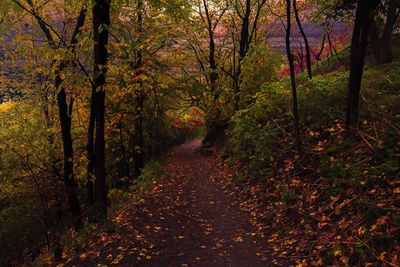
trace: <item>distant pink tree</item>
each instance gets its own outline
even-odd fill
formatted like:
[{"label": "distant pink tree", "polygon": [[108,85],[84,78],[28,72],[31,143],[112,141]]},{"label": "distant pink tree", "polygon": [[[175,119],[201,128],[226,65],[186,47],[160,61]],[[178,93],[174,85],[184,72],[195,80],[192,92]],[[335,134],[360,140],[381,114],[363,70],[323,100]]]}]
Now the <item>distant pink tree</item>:
[{"label": "distant pink tree", "polygon": [[[345,27],[335,32],[331,30],[327,30],[324,37],[319,46],[314,46],[316,45],[310,47],[312,56],[311,63],[314,64],[323,59],[328,57],[337,55],[338,51],[341,51],[346,48],[351,31],[348,27]],[[303,72],[305,69],[306,55],[305,50],[300,43],[300,49],[294,52],[295,70],[296,74]],[[283,66],[279,72],[279,76],[287,76],[290,72],[289,66]]]}]

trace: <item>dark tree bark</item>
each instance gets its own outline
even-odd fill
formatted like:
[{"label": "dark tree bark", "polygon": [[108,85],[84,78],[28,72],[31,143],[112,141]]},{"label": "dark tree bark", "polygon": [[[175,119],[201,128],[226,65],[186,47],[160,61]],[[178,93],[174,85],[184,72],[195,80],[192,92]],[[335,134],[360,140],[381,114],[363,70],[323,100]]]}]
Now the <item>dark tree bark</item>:
[{"label": "dark tree bark", "polygon": [[118,124],[119,134],[119,138],[121,151],[123,158],[120,162],[120,177],[118,178],[128,177],[126,178],[131,179],[131,175],[128,157],[127,153],[123,136],[123,122],[120,120]]},{"label": "dark tree bark", "polygon": [[205,12],[205,19],[202,13],[200,8],[200,14],[204,22],[207,24],[209,52],[208,57],[209,66],[209,70],[207,75],[207,79],[209,83],[214,102],[211,103],[207,109],[206,122],[207,133],[206,134],[203,141],[203,147],[213,145],[215,141],[215,139],[223,133],[221,130],[220,126],[222,118],[221,117],[221,109],[216,102],[219,97],[219,93],[217,83],[219,78],[218,69],[218,65],[216,57],[215,30],[223,16],[227,10],[225,7],[219,14],[217,18],[213,22],[213,18],[210,12],[207,0],[203,0],[203,4]]},{"label": "dark tree bark", "polygon": [[245,14],[244,14],[242,22],[241,35],[240,41],[239,54],[240,60],[243,60],[248,50],[249,44],[249,29],[251,10],[251,2],[250,0],[246,0]]},{"label": "dark tree bark", "polygon": [[[140,176],[145,163],[144,146],[144,137],[143,130],[144,132],[143,123],[145,97],[143,85],[141,76],[143,75],[143,54],[140,48],[136,52],[136,60],[134,68],[136,72],[137,77],[139,77],[139,87],[137,92],[135,92],[135,99],[136,111],[135,124],[134,147],[134,173],[136,177]],[[137,32],[140,40],[143,32],[143,16],[144,4],[142,0],[138,0],[137,5]]]},{"label": "dark tree bark", "polygon": [[214,26],[213,25],[206,0],[203,0],[203,3],[205,10],[206,15],[208,32],[209,36],[209,55],[210,71],[210,75],[209,80],[210,78],[211,91],[213,95],[215,101],[218,97],[216,90],[217,92],[217,86],[218,74],[217,65],[215,57],[215,46],[214,29],[215,27],[218,23]]},{"label": "dark tree bark", "polygon": [[300,32],[303,38],[305,46],[306,56],[307,71],[309,79],[312,79],[312,71],[311,56],[311,52],[307,36],[303,28],[298,11],[297,6],[297,0],[293,0],[293,7],[296,20]]},{"label": "dark tree bark", "polygon": [[61,128],[63,143],[64,157],[64,173],[63,177],[66,193],[72,216],[74,226],[76,230],[82,228],[82,220],[81,209],[79,201],[76,192],[76,183],[74,178],[73,165],[73,143],[71,133],[71,119],[68,114],[68,108],[67,99],[66,95],[65,90],[62,86],[63,81],[60,75],[60,71],[56,71],[55,86],[60,91],[57,95],[57,99],[59,111],[59,116]]},{"label": "dark tree bark", "polygon": [[292,28],[291,19],[291,0],[286,0],[286,14],[287,18],[286,35],[286,48],[287,56],[289,64],[290,72],[291,83],[292,93],[293,117],[294,129],[296,148],[299,155],[303,155],[303,151],[301,141],[299,123],[298,103],[297,94],[297,90],[295,72],[294,62],[293,55],[291,51],[291,26]]},{"label": "dark tree bark", "polygon": [[326,34],[324,34],[321,44],[320,50],[319,51],[315,56],[316,60],[319,61],[321,60],[321,57],[325,47],[326,38]]},{"label": "dark tree bark", "polygon": [[258,22],[262,8],[266,4],[266,0],[257,1],[257,7],[255,12],[255,16],[252,22],[251,21],[252,10],[254,10],[254,6],[250,0],[246,0],[244,8],[244,14],[241,14],[240,8],[236,6],[236,11],[241,19],[242,23],[240,32],[239,47],[239,52],[238,63],[236,69],[234,73],[233,82],[234,100],[234,109],[235,111],[239,110],[240,95],[241,73],[241,63],[245,57],[256,34]]},{"label": "dark tree bark", "polygon": [[[341,63],[341,60],[335,46],[332,41],[331,37],[331,33],[333,32],[329,31],[326,35],[327,37],[330,53],[330,54],[332,57],[335,56],[338,62]],[[343,63],[342,65],[344,65]]]},{"label": "dark tree bark", "polygon": [[376,2],[372,1],[358,0],[357,3],[356,15],[354,25],[351,46],[351,53],[350,74],[348,87],[347,104],[345,123],[347,136],[350,136],[355,134],[359,118],[359,98],[363,73],[368,40],[368,35],[372,17]]},{"label": "dark tree bark", "polygon": [[[63,80],[61,76],[61,73],[66,66],[72,62],[67,61],[62,61],[53,63],[57,64],[55,72],[56,78],[55,76],[54,85],[55,89],[58,90],[57,96],[57,100],[63,144],[63,167],[64,165],[63,181],[72,218],[74,227],[77,230],[81,229],[83,225],[82,220],[81,206],[76,191],[77,186],[74,178],[73,165],[73,143],[71,133],[71,114],[70,114],[65,90],[62,86]],[[33,9],[31,11],[20,3],[16,2],[20,7],[31,14],[36,20],[40,28],[44,34],[48,43],[52,48],[56,49],[54,40],[49,27],[36,11],[33,3],[31,0],[27,0],[28,5]],[[74,52],[74,45],[78,42],[77,37],[83,24],[84,26],[86,15],[86,9],[82,8],[79,15],[69,46]]]},{"label": "dark tree bark", "polygon": [[232,31],[233,56],[232,63],[232,74],[231,74],[233,81],[232,80],[232,85],[234,93],[234,109],[235,111],[239,109],[239,95],[238,97],[239,89],[239,83],[237,73],[238,73],[237,54],[237,44],[234,31]]},{"label": "dark tree bark", "polygon": [[87,143],[87,172],[86,191],[88,204],[91,206],[94,204],[94,181],[95,179],[94,175],[95,157],[94,144],[95,122],[95,117],[96,119],[95,112],[95,86],[92,86],[90,105],[89,124],[88,128]]},{"label": "dark tree bark", "polygon": [[[66,184],[66,190],[75,228],[78,229],[82,228],[82,217],[80,204],[75,191],[76,184],[75,182],[73,168],[73,143],[71,134],[71,130],[72,120],[71,122],[73,100],[70,101],[70,107],[68,107],[65,90],[62,86],[57,96],[57,100],[59,108],[59,116],[62,130],[64,153],[64,184]],[[73,33],[71,39],[69,47],[75,52],[75,46],[78,42],[78,36],[85,23],[87,10],[83,7],[80,13]],[[56,72],[55,84],[57,89],[61,86],[62,80],[59,72]],[[65,63],[61,63],[60,70],[64,67],[61,65],[71,63],[67,62]]]},{"label": "dark tree bark", "polygon": [[108,52],[107,48],[108,40],[108,29],[110,25],[110,0],[95,0],[92,11],[93,15],[94,50],[94,74],[93,89],[94,95],[95,131],[95,198],[95,209],[99,218],[104,219],[107,217],[107,190],[105,168],[105,135],[104,131],[105,127],[105,88],[108,57]]},{"label": "dark tree bark", "polygon": [[392,41],[393,31],[397,20],[399,15],[398,9],[400,8],[400,0],[389,0],[386,17],[386,21],[383,30],[381,34],[379,32],[377,24],[376,26],[376,21],[373,21],[370,34],[371,39],[371,43],[375,59],[378,64],[386,64],[392,62],[393,58],[392,47]]},{"label": "dark tree bark", "polygon": [[241,67],[241,63],[245,57],[249,47],[249,35],[251,8],[251,2],[250,0],[246,0],[244,16],[243,14],[242,19],[242,23],[240,35],[239,50],[239,63],[237,67],[237,71],[235,75],[236,81],[234,84],[234,96],[235,94],[234,109],[235,111],[239,110],[240,94],[240,83]]}]

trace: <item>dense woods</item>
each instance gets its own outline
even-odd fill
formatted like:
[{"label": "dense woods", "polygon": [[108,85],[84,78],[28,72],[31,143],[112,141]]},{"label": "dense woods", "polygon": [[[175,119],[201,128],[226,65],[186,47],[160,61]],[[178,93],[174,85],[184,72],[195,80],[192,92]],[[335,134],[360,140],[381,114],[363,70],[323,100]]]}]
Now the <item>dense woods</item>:
[{"label": "dense woods", "polygon": [[[229,266],[357,266],[400,266],[400,40],[399,29],[400,1],[396,0],[175,0],[1,0],[0,6],[0,266]],[[225,227],[216,231],[209,221]]]}]

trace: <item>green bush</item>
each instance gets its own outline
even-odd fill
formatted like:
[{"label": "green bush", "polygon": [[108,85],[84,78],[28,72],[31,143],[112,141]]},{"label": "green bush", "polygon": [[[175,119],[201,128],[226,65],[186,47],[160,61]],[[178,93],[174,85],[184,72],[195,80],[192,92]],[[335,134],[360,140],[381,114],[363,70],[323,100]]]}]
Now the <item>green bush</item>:
[{"label": "green bush", "polygon": [[271,48],[263,45],[259,45],[252,48],[244,59],[241,66],[241,88],[242,98],[251,95],[255,94],[259,89],[262,84],[269,82],[278,81],[278,73],[281,67],[282,61],[282,56]]},{"label": "green bush", "polygon": [[[397,84],[388,78],[400,75],[399,63],[395,62],[393,68],[389,67],[382,69],[367,69],[364,76],[360,108],[360,130],[369,140],[369,145],[351,142],[347,143],[336,139],[335,135],[343,129],[343,123],[348,77],[348,72],[337,71],[324,75],[316,75],[312,80],[308,80],[304,74],[298,75],[298,93],[301,133],[306,153],[315,155],[302,160],[302,164],[319,164],[319,170],[324,177],[331,179],[331,184],[335,187],[355,186],[360,184],[361,180],[368,185],[375,181],[374,177],[376,173],[384,171],[392,175],[399,170],[399,162],[393,147],[399,135],[395,125],[399,125],[400,96]],[[290,81],[288,77],[282,77],[279,81],[263,83],[259,91],[251,96],[251,101],[233,116],[229,133],[228,150],[234,163],[240,162],[242,166],[239,177],[243,180],[262,181],[272,172],[276,171],[276,167],[281,167],[283,161],[294,156],[292,152],[294,144],[292,116]],[[376,161],[380,157],[379,163],[374,161],[376,170],[371,172],[367,175],[363,174],[363,169],[356,166],[346,169],[349,160],[354,163],[361,161],[370,160],[371,150],[368,145],[374,150],[373,156]],[[323,154],[313,152],[319,141],[323,141],[327,144]],[[330,157],[343,152],[342,158],[329,161]],[[383,73],[390,69],[389,76]]]}]

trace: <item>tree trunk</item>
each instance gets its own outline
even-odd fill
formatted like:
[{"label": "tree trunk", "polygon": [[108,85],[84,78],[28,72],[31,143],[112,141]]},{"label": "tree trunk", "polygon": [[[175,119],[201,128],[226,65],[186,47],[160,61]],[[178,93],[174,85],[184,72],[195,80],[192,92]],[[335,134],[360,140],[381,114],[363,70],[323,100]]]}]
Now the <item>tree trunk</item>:
[{"label": "tree trunk", "polygon": [[106,78],[108,55],[107,45],[108,43],[108,28],[110,25],[110,0],[96,0],[92,9],[93,15],[94,47],[94,76],[93,87],[95,106],[94,108],[95,112],[95,171],[95,206],[97,214],[101,219],[105,219],[107,216],[107,192],[105,168],[105,135],[104,131],[105,127],[105,90],[104,86],[106,82]]},{"label": "tree trunk", "polygon": [[246,0],[245,13],[242,19],[242,24],[240,37],[239,50],[239,60],[236,73],[235,74],[235,78],[236,82],[234,84],[234,95],[235,95],[234,99],[235,101],[234,105],[234,109],[236,112],[239,108],[240,94],[240,86],[241,80],[240,82],[241,70],[241,63],[246,55],[248,51],[249,47],[249,32],[251,9],[251,2],[250,0]]},{"label": "tree trunk", "polygon": [[[62,86],[63,80],[61,76],[63,69],[69,62],[61,61],[63,62],[54,62],[57,66],[55,73],[55,78],[54,83],[55,89],[59,91],[57,95],[57,100],[59,113],[59,117],[63,143],[63,164],[64,168],[63,181],[73,222],[74,228],[77,230],[81,229],[83,225],[82,220],[81,206],[76,192],[76,184],[73,171],[73,143],[71,133],[71,115],[69,111],[65,89]],[[83,7],[80,12],[70,43],[73,52],[74,50],[74,46],[77,42],[77,37],[85,22],[86,14],[87,10]],[[34,12],[32,13],[45,36],[48,43],[53,48],[55,43],[48,27],[39,15]],[[32,1],[28,1],[28,3],[33,9],[35,8]]]},{"label": "tree trunk", "polygon": [[242,61],[246,55],[247,51],[248,51],[249,41],[249,26],[250,22],[251,6],[251,2],[250,0],[246,0],[246,4],[245,13],[243,19],[241,31],[241,35],[239,53],[239,60]]},{"label": "tree trunk", "polygon": [[218,79],[217,64],[215,58],[215,45],[214,30],[209,12],[208,6],[206,0],[203,0],[203,3],[205,10],[207,20],[209,37],[209,52],[210,74],[210,79],[211,91],[215,101],[218,97],[217,90],[217,84],[216,84]]},{"label": "tree trunk", "polygon": [[312,71],[311,56],[311,52],[307,36],[302,26],[300,18],[298,13],[297,4],[297,0],[293,0],[293,5],[295,17],[301,34],[303,38],[305,44],[306,58],[307,70],[309,79],[312,79]]},{"label": "tree trunk", "polygon": [[322,52],[323,54],[325,46],[326,38],[326,34],[324,34],[321,44],[320,50],[319,51],[315,56],[316,60],[319,61],[321,60]]},{"label": "tree trunk", "polygon": [[90,106],[89,125],[88,129],[87,142],[87,170],[86,191],[88,204],[91,206],[94,204],[94,182],[95,178],[94,175],[95,159],[94,144],[95,122],[96,117],[95,112],[95,95],[96,91],[95,90],[95,86],[92,86]]},{"label": "tree trunk", "polygon": [[[136,74],[139,78],[139,90],[135,93],[136,111],[137,109],[135,120],[134,150],[134,173],[136,177],[140,176],[143,168],[144,168],[144,145],[143,124],[144,102],[144,95],[142,78],[140,77],[143,73],[143,54],[140,48],[137,52],[136,62],[135,66]],[[137,32],[140,38],[142,37],[143,29],[143,14],[144,4],[142,0],[138,0],[137,7]]]},{"label": "tree trunk", "polygon": [[350,74],[348,87],[347,104],[345,124],[346,127],[347,137],[355,134],[359,118],[359,98],[363,73],[368,40],[368,33],[375,4],[370,1],[358,0],[357,3],[356,16],[354,24],[351,46],[351,53]]},{"label": "tree trunk", "polygon": [[125,145],[123,137],[123,122],[120,120],[118,124],[120,144],[121,151],[123,158],[123,160],[121,160],[120,167],[121,168],[120,177],[118,178],[128,177],[126,178],[131,179],[131,174],[130,170],[128,157],[126,151]]},{"label": "tree trunk", "polygon": [[[63,152],[64,168],[63,181],[73,221],[74,228],[77,230],[81,229],[83,225],[82,221],[81,206],[76,191],[76,184],[73,171],[73,143],[71,133],[71,115],[69,111],[65,89],[62,86],[63,80],[61,76],[64,66],[72,62],[68,61],[62,61],[60,62],[53,62],[54,64],[58,64],[55,71],[55,78],[54,83],[55,89],[59,91],[57,95],[57,99],[59,112],[59,117],[62,135],[63,145]],[[36,13],[33,1],[27,0],[28,5],[32,8],[30,14],[34,17],[45,36],[46,40],[50,46],[55,49],[55,42],[48,25],[43,20],[40,15]],[[83,6],[78,17],[74,32],[73,32],[69,47],[74,53],[74,45],[78,42],[77,37],[80,32],[81,27],[84,25],[87,11],[85,7]],[[22,8],[26,10],[21,4],[16,3]]]},{"label": "tree trunk", "polygon": [[388,5],[386,18],[386,22],[381,36],[379,32],[378,33],[378,28],[375,21],[373,21],[370,34],[371,39],[371,43],[375,59],[378,64],[386,64],[392,62],[393,58],[392,47],[391,48],[392,43],[392,39],[394,27],[396,23],[398,16],[399,0],[390,0]]},{"label": "tree trunk", "polygon": [[286,37],[286,48],[287,56],[289,64],[290,72],[291,83],[292,93],[293,116],[294,120],[294,130],[295,138],[297,153],[302,156],[303,152],[300,135],[298,106],[297,91],[295,72],[294,62],[293,55],[291,51],[291,0],[286,0],[286,14],[287,18]]},{"label": "tree trunk", "polygon": [[[82,217],[80,204],[76,192],[76,185],[74,177],[73,168],[73,143],[71,133],[71,119],[68,115],[68,107],[65,90],[61,85],[63,81],[60,75],[60,71],[56,71],[55,86],[57,88],[61,91],[57,94],[57,99],[59,112],[59,116],[62,134],[63,146],[64,156],[63,154],[64,162],[64,170],[63,179],[67,197],[72,216],[74,228],[77,230],[81,229],[83,225],[82,222]],[[62,66],[58,67],[62,69]]]}]

